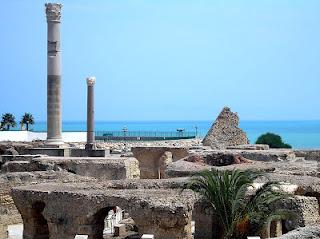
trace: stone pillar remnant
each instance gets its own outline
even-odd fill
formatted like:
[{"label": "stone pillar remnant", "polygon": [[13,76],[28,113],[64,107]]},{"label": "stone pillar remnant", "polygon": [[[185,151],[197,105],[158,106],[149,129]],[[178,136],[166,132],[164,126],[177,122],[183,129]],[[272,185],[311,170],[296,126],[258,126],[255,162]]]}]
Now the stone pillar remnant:
[{"label": "stone pillar remnant", "polygon": [[95,134],[94,133],[94,91],[95,77],[88,77],[87,80],[87,140],[86,149],[92,150],[93,149],[94,149]]},{"label": "stone pillar remnant", "polygon": [[60,35],[61,11],[62,5],[57,3],[48,3],[44,5],[46,9],[47,27],[47,92],[47,145],[59,145],[63,144],[62,138],[61,107],[61,77],[60,56],[61,52],[60,47]]},{"label": "stone pillar remnant", "polygon": [[249,143],[246,133],[239,128],[239,119],[238,114],[231,111],[229,107],[224,107],[223,109],[209,130],[207,134],[203,140],[203,146],[209,146],[213,149],[224,149],[231,146],[232,147],[240,145],[248,145]]}]

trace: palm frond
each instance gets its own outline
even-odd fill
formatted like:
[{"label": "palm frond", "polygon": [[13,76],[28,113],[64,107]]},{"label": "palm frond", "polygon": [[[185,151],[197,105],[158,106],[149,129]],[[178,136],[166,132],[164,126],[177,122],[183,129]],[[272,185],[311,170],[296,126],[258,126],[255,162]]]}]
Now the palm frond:
[{"label": "palm frond", "polygon": [[272,210],[271,204],[272,205],[279,201],[288,197],[289,196],[280,190],[280,184],[273,181],[268,182],[264,184],[254,192],[252,194],[248,194],[248,187],[252,186],[255,179],[264,175],[256,171],[243,171],[239,170],[227,171],[212,170],[202,172],[192,177],[186,187],[198,193],[209,203],[222,226],[225,238],[230,238],[235,236],[235,231],[237,227],[242,229],[246,228],[246,223],[249,222],[253,224],[256,228],[262,228],[266,223],[270,223],[270,221],[283,216],[288,216],[289,212],[278,210]]}]

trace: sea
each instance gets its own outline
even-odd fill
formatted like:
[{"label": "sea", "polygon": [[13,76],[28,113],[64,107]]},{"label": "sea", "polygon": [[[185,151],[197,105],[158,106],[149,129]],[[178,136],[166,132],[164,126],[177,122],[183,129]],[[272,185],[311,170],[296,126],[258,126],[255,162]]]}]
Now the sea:
[{"label": "sea", "polygon": [[[284,142],[289,144],[298,149],[320,149],[320,120],[306,121],[240,121],[240,128],[246,132],[251,144],[254,143],[261,134],[269,132],[279,134],[282,138]],[[190,121],[184,120],[186,121],[99,121],[95,122],[95,131],[122,131],[124,127],[129,131],[172,131],[174,132],[178,129],[183,129],[189,132],[197,132],[200,137],[204,137],[207,132],[212,125],[212,121]],[[67,121],[62,124],[63,131],[86,131],[86,121]],[[46,131],[46,122],[38,122],[31,128],[35,131]]]}]

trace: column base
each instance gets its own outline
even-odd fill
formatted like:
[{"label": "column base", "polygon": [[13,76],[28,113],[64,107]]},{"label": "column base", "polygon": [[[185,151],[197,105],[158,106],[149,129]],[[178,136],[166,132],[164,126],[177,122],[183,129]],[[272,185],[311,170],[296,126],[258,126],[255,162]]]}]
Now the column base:
[{"label": "column base", "polygon": [[62,148],[66,147],[66,146],[62,139],[47,139],[45,143],[45,147],[58,148]]}]

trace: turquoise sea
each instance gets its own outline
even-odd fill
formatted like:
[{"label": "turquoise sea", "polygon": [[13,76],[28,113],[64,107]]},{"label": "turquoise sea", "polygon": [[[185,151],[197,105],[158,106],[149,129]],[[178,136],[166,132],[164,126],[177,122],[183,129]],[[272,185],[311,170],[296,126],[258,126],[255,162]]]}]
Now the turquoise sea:
[{"label": "turquoise sea", "polygon": [[[247,134],[251,143],[254,143],[258,136],[264,133],[269,132],[276,133],[282,136],[285,142],[290,144],[295,148],[316,148],[320,149],[320,120],[315,120],[313,121],[241,121],[240,126]],[[97,121],[95,125],[95,131],[120,131],[125,127],[127,127],[129,131],[176,131],[176,129],[185,129],[185,131],[191,131],[195,132],[195,127],[198,127],[198,135],[203,137],[211,126],[212,122],[210,121]],[[74,121],[63,122],[63,131],[85,131],[86,127],[86,122]],[[33,127],[33,131],[46,131],[46,122],[38,122]]]}]

